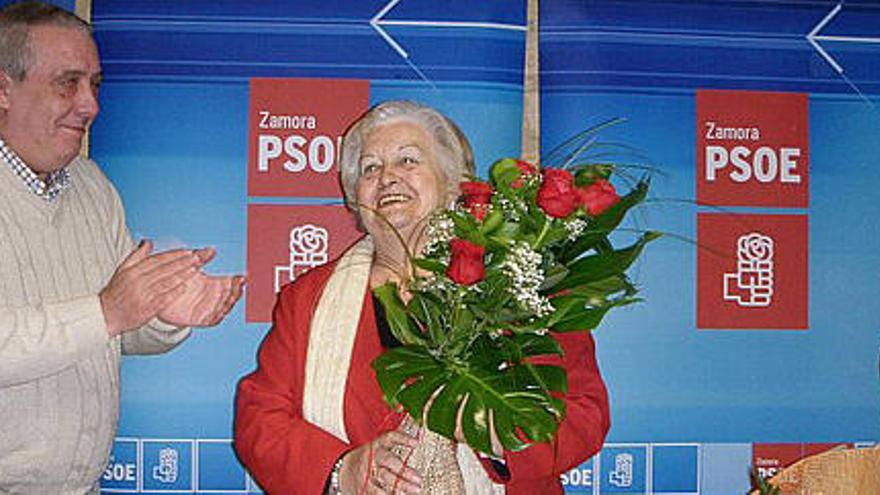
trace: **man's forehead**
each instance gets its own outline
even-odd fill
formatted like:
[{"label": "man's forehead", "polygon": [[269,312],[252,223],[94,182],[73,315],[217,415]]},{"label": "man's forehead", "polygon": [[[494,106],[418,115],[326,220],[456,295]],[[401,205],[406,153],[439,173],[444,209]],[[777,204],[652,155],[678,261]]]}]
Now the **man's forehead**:
[{"label": "man's forehead", "polygon": [[100,68],[96,46],[90,34],[84,30],[72,27],[49,25],[40,25],[30,28],[30,47],[33,57],[34,66],[45,65],[53,73],[72,71],[88,74],[100,73]]},{"label": "man's forehead", "polygon": [[36,39],[83,39],[92,40],[92,36],[86,29],[72,26],[53,24],[36,24],[29,27],[29,34],[32,41]]}]

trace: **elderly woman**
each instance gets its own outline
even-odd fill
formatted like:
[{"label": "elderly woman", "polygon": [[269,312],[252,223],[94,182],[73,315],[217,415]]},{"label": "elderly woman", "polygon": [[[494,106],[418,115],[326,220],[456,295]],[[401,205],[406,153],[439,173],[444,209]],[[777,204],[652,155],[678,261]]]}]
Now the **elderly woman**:
[{"label": "elderly woman", "polygon": [[[367,234],[336,261],[312,270],[281,291],[274,314],[273,326],[260,347],[258,369],[239,383],[235,424],[235,448],[252,475],[271,494],[370,493],[428,493],[438,477],[425,477],[423,469],[414,469],[408,455],[425,435],[385,403],[370,363],[387,348],[398,344],[390,331],[381,306],[369,290],[390,281],[401,282],[411,270],[408,253],[420,252],[426,220],[433,211],[452,205],[458,196],[458,184],[474,170],[470,145],[455,125],[433,109],[411,102],[390,101],[372,108],[349,129],[342,143],[341,177],[346,200]],[[548,494],[562,492],[558,475],[599,451],[609,425],[606,391],[596,366],[593,341],[588,333],[558,335],[566,356],[561,360],[569,375],[568,411],[555,444],[538,444],[518,453],[502,452],[496,459],[479,456],[462,444],[449,452],[453,460],[439,469],[450,469],[450,479],[462,479],[466,493]]]}]

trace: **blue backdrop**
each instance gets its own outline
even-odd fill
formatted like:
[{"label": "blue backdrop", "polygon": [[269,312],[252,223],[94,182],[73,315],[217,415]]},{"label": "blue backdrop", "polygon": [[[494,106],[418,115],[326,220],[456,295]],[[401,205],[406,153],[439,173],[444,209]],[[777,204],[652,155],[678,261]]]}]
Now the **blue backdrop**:
[{"label": "blue backdrop", "polygon": [[[880,48],[880,6],[829,1],[699,2],[553,0],[541,2],[542,134],[545,151],[584,127],[616,116],[628,119],[606,135],[640,149],[657,168],[650,206],[641,209],[637,225],[677,234],[652,245],[634,273],[647,302],[614,312],[597,333],[599,361],[612,397],[612,427],[604,453],[565,476],[569,493],[744,493],[755,443],[873,442],[880,439],[880,385],[878,365],[880,309],[872,302],[880,285],[873,270],[880,265],[880,207],[873,201],[880,153]],[[519,153],[525,18],[523,1],[391,1],[283,2],[104,0],[93,5],[93,19],[106,75],[101,97],[102,113],[92,130],[92,154],[121,191],[135,235],[156,239],[160,246],[215,245],[220,254],[210,269],[221,272],[245,271],[247,204],[265,200],[248,199],[246,190],[248,83],[250,77],[324,77],[369,79],[371,102],[400,97],[424,101],[452,117],[472,140],[482,172],[494,158]],[[707,209],[695,207],[695,90],[742,89],[809,93],[811,186],[810,207],[790,212],[809,214],[810,321],[808,331],[704,331],[696,329],[696,216]],[[219,328],[200,332],[169,356],[124,360],[120,434],[104,485],[106,490],[256,491],[232,456],[229,444],[235,381],[253,368],[255,351],[269,325],[245,324],[242,303]],[[170,446],[188,454],[178,460],[190,470],[169,484],[148,475],[156,449]],[[630,456],[633,476],[628,486],[614,477],[621,454]]]}]

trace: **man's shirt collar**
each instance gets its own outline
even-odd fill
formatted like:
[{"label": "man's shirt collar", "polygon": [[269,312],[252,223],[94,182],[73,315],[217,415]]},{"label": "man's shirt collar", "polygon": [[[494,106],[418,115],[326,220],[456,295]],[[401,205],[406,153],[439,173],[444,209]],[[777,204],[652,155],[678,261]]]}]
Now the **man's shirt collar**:
[{"label": "man's shirt collar", "polygon": [[49,202],[54,201],[63,190],[69,185],[70,179],[70,174],[66,167],[59,170],[48,173],[45,181],[40,178],[0,137],[0,155],[8,165],[16,176],[19,177],[32,193]]}]

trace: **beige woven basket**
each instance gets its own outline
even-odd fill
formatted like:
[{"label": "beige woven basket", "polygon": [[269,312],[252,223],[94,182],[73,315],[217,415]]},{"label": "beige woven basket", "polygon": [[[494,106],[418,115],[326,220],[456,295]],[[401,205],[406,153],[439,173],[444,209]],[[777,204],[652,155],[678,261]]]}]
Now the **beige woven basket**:
[{"label": "beige woven basket", "polygon": [[[770,483],[779,488],[782,495],[880,495],[880,446],[871,448],[849,449],[828,451],[802,459],[783,470],[769,480]],[[751,494],[758,494],[756,490]]]}]

